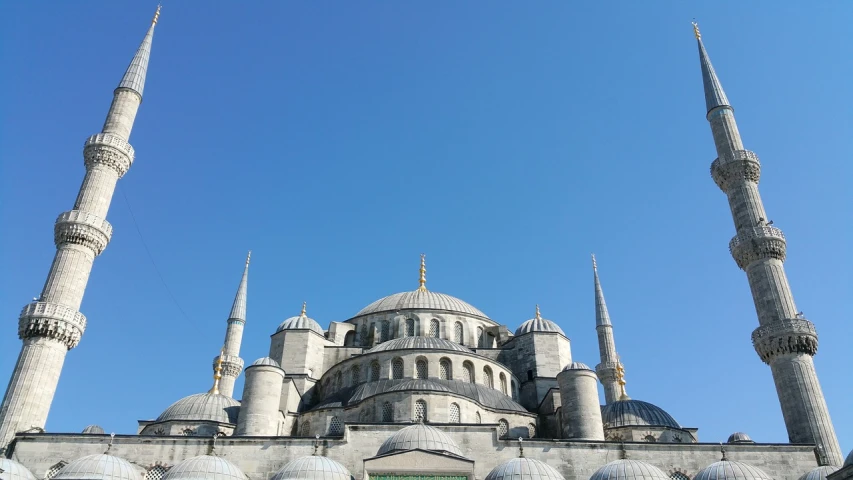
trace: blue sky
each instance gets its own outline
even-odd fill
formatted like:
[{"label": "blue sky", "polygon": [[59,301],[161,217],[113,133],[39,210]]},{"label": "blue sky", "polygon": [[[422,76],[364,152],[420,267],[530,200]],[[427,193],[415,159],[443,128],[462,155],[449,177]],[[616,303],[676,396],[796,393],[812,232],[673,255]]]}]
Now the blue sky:
[{"label": "blue sky", "polygon": [[[428,288],[464,299],[512,329],[533,315],[535,303],[571,337],[574,360],[594,364],[598,361],[590,254],[595,251],[631,396],[661,405],[685,426],[698,427],[701,441],[719,442],[738,429],[765,443],[788,441],[770,372],[754,353],[749,336],[758,324],[745,277],[726,249],[734,230],[725,197],[708,175],[715,152],[704,112],[699,63],[689,21],[699,20],[707,48],[734,108],[746,146],[762,158],[761,192],[770,217],[789,239],[787,271],[796,301],[821,334],[817,368],[844,453],[853,448],[853,384],[850,380],[851,293],[850,207],[853,45],[848,32],[853,3],[757,2],[538,2],[534,5],[504,2],[166,2],[155,36],[145,96],[131,139],[138,156],[120,184],[108,218],[116,230],[111,244],[96,262],[81,310],[90,321],[82,343],[69,353],[47,426],[49,431],[77,431],[94,422],[116,433],[134,433],[136,420],[154,418],[173,401],[211,387],[210,362],[221,346],[228,314],[247,250],[253,250],[243,356],[249,362],[268,353],[269,336],[282,319],[297,314],[303,301],[320,324],[345,320],[376,298],[417,287],[418,254],[428,254]],[[72,205],[83,176],[82,142],[102,125],[113,91],[147,27],[154,2],[4,2],[2,105],[0,132],[0,219],[4,226],[0,261],[0,377],[10,375],[20,346],[16,331],[19,309],[40,292],[53,255],[52,221]]]}]

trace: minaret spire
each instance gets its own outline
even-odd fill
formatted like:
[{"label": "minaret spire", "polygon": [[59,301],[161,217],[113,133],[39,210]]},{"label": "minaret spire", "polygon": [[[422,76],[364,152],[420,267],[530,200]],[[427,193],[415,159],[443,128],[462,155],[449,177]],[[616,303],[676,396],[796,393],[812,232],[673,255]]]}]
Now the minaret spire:
[{"label": "minaret spire", "polygon": [[843,458],[814,366],[813,357],[817,350],[818,339],[815,327],[796,307],[783,265],[786,255],[786,240],[781,230],[769,223],[758,188],[761,167],[757,154],[744,148],[732,109],[712,66],[695,22],[694,31],[697,37],[707,111],[706,118],[710,124],[717,155],[711,166],[711,174],[718,187],[726,193],[736,232],[729,244],[730,251],[738,266],[746,272],[760,326],[752,334],[753,345],[760,358],[770,366],[791,443],[816,444],[820,465],[842,465]]},{"label": "minaret spire", "polygon": [[594,276],[595,301],[596,317],[596,325],[611,325],[611,323],[600,282],[595,255],[592,255],[592,260]]},{"label": "minaret spire", "polygon": [[613,330],[600,282],[595,255],[592,253],[592,262],[594,277],[594,289],[596,317],[596,330],[599,342],[600,362],[596,367],[596,373],[604,388],[606,404],[621,400],[624,393],[624,384],[620,382],[619,371],[621,367],[616,351]]},{"label": "minaret spire", "polygon": [[244,362],[240,355],[242,335],[246,320],[247,288],[249,263],[251,258],[251,250],[247,255],[243,272],[235,297],[227,323],[225,342],[222,354],[214,359],[213,369],[221,368],[221,380],[219,384],[219,393],[226,396],[233,396],[234,385],[237,378],[243,370]]},{"label": "minaret spire", "polygon": [[[33,428],[44,428],[67,352],[78,345],[87,323],[85,317],[79,310],[95,258],[102,253],[110,241],[112,229],[106,218],[117,182],[130,168],[134,159],[134,150],[128,142],[140,101],[149,59],[154,26],[159,10],[119,86],[113,93],[113,101],[101,132],[89,137],[85,143],[83,153],[86,173],[72,209],[59,215],[55,223],[53,239],[57,250],[41,294],[36,301],[24,307],[19,317],[19,336],[24,343],[0,409],[0,447],[6,446],[16,433]],[[96,319],[95,325],[108,319]]]}]

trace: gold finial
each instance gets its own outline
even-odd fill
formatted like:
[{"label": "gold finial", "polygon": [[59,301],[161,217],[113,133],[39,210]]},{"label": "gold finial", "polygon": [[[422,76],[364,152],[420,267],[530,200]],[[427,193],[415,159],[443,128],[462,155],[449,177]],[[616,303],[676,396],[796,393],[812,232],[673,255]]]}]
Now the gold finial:
[{"label": "gold finial", "polygon": [[624,378],[625,372],[624,368],[621,362],[621,358],[617,354],[617,359],[616,372],[617,382],[620,386],[621,391],[620,400],[628,400],[629,398],[626,393],[625,387],[626,383]]},{"label": "gold finial", "polygon": [[158,5],[153,18],[152,21],[152,26],[157,24],[159,17],[162,5],[160,4],[158,4]]},{"label": "gold finial", "polygon": [[214,394],[220,394],[219,387],[220,381],[221,379],[222,365],[224,353],[224,347],[221,351],[219,356],[217,357],[214,372],[214,383],[209,393]]},{"label": "gold finial", "polygon": [[249,250],[247,255],[246,262],[246,266],[248,266],[250,262],[251,256],[251,250]]},{"label": "gold finial", "polygon": [[596,259],[594,254],[595,253],[591,254],[593,267],[594,270],[597,270],[597,264]]},{"label": "gold finial", "polygon": [[418,291],[426,291],[426,279],[425,254],[421,254],[421,261],[419,273],[420,273],[419,284]]},{"label": "gold finial", "polygon": [[306,316],[307,302],[303,302],[302,309],[300,315],[301,316],[303,317]]},{"label": "gold finial", "polygon": [[535,319],[540,320],[541,320],[542,317],[541,316],[539,305],[537,304],[536,306]]},{"label": "gold finial", "polygon": [[694,21],[690,23],[692,23],[694,34],[696,39],[699,40],[701,39],[701,34],[697,22]]}]

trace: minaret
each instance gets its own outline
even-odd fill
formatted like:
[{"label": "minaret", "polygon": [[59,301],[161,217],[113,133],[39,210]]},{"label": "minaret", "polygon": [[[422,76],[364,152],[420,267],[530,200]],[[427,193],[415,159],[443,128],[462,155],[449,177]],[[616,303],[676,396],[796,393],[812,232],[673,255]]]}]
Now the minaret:
[{"label": "minaret", "polygon": [[600,362],[596,367],[596,373],[604,388],[606,405],[621,399],[624,392],[624,386],[619,384],[618,370],[619,366],[619,360],[616,351],[613,330],[600,282],[595,256],[592,254],[592,260],[594,276],[595,303],[596,313],[596,328],[599,344]]},{"label": "minaret", "polygon": [[159,6],[148,30],[114,94],[102,131],[87,138],[83,151],[86,173],[73,208],[59,215],[54,225],[54,239],[57,250],[40,298],[24,307],[20,315],[18,334],[24,343],[0,409],[0,447],[5,446],[17,432],[44,428],[67,352],[78,344],[86,326],[86,318],[79,311],[94,259],[107,247],[113,227],[105,220],[117,181],[129,170],[134,158],[134,151],[128,141],[138,108],[141,103],[154,30],[160,11]]},{"label": "minaret", "polygon": [[716,75],[702,41],[698,27],[694,22],[694,33],[697,40],[706,102],[706,117],[710,124],[718,157],[711,164],[711,174],[716,184],[727,195],[737,235],[728,243],[730,251],[738,266],[746,272],[760,325],[752,334],[753,345],[761,360],[770,365],[790,441],[794,443],[815,444],[821,465],[840,465],[844,462],[813,363],[813,355],[817,352],[818,339],[814,325],[797,310],[783,266],[786,255],[786,241],[783,233],[768,220],[758,189],[760,162],[755,152],[744,149],[731,106]]},{"label": "minaret", "polygon": [[251,255],[251,250],[247,256],[244,269],[227,323],[227,327],[224,348],[220,356],[216,357],[213,362],[214,372],[217,368],[221,368],[221,379],[219,385],[219,393],[226,396],[232,397],[236,379],[243,370],[244,362],[239,356],[243,331],[246,320],[247,282],[249,264]]}]

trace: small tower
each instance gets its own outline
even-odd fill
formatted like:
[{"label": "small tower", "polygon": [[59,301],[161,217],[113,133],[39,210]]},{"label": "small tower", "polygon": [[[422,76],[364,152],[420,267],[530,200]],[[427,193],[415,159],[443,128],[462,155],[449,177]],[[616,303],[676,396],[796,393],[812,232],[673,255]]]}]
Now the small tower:
[{"label": "small tower", "polygon": [[244,269],[227,323],[224,347],[222,354],[213,360],[214,370],[221,359],[222,377],[219,389],[222,395],[233,397],[234,384],[243,369],[244,361],[239,357],[243,331],[246,320],[247,286],[248,271],[251,255],[251,250],[247,255]]},{"label": "small tower", "polygon": [[586,364],[575,362],[565,367],[557,376],[560,391],[561,407],[562,437],[567,439],[604,441],[604,431],[597,385],[597,376]]},{"label": "small tower", "polygon": [[717,155],[711,166],[711,174],[715,183],[727,196],[736,232],[729,244],[730,251],[739,268],[746,272],[760,325],[751,335],[754,347],[761,360],[770,366],[791,443],[815,444],[821,452],[820,465],[841,465],[843,457],[817,376],[813,360],[819,342],[815,328],[796,307],[783,265],[786,255],[786,240],[782,232],[769,221],[758,188],[761,167],[757,154],[744,148],[731,106],[707,54],[697,25],[693,23],[697,42],[706,103],[706,118],[710,124]]},{"label": "small tower", "polygon": [[281,423],[281,416],[279,411],[285,374],[276,361],[267,356],[256,361],[246,369],[245,387],[235,435],[240,436],[272,436],[279,435],[279,427]]},{"label": "small tower", "polygon": [[57,250],[43,289],[38,299],[23,308],[19,318],[19,333],[23,346],[0,409],[0,447],[5,446],[17,432],[45,426],[67,351],[77,346],[86,327],[86,318],[79,310],[95,257],[101,254],[110,241],[112,229],[106,218],[117,182],[129,169],[134,159],[134,150],[128,142],[138,108],[142,99],[154,31],[160,12],[159,6],[144,38],[114,93],[112,102],[101,132],[91,136],[85,141],[83,154],[86,173],[72,209],[59,215],[54,225],[54,240]]},{"label": "small tower", "polygon": [[618,374],[619,361],[616,351],[613,329],[605,301],[597,269],[597,263],[594,255],[592,255],[592,261],[594,276],[594,287],[596,318],[596,328],[599,344],[600,362],[596,367],[595,371],[604,388],[606,405],[620,399],[624,391],[624,385],[619,385]]}]

